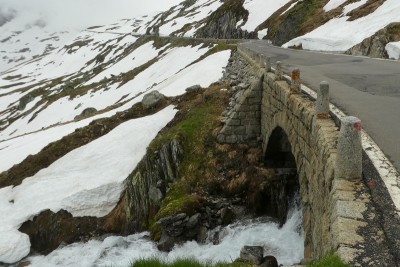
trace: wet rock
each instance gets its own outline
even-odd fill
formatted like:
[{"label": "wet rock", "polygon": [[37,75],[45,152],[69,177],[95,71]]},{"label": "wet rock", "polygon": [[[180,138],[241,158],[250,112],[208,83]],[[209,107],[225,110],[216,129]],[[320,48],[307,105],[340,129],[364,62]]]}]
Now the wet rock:
[{"label": "wet rock", "polygon": [[254,264],[258,265],[262,263],[263,259],[263,248],[260,246],[245,246],[241,249],[240,254],[240,260]]},{"label": "wet rock", "polygon": [[154,107],[159,103],[166,98],[165,96],[157,91],[152,91],[144,96],[142,102],[142,104],[145,109],[149,109]]},{"label": "wet rock", "polygon": [[45,210],[41,214],[26,222],[18,230],[29,235],[32,249],[41,253],[48,253],[57,248],[62,243],[70,244],[77,241],[81,241],[94,235],[99,235],[103,233],[99,226],[101,219],[93,217],[80,217],[74,218],[71,214],[64,210],[54,213],[49,210]]},{"label": "wet rock", "polygon": [[205,243],[207,239],[208,235],[208,231],[207,227],[203,226],[201,228],[200,226],[197,237],[197,242],[201,243]]},{"label": "wet rock", "polygon": [[263,258],[262,263],[258,266],[263,267],[278,267],[278,263],[275,257],[273,256],[267,256]]},{"label": "wet rock", "polygon": [[201,218],[201,214],[199,213],[198,213],[194,215],[190,217],[190,218],[187,223],[186,227],[189,228],[193,228],[197,226],[198,226],[199,223]]}]

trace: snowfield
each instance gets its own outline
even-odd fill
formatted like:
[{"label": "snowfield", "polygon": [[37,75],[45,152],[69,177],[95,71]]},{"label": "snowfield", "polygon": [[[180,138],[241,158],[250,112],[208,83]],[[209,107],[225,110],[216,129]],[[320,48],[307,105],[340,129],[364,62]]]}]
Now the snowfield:
[{"label": "snowfield", "polygon": [[47,209],[57,212],[61,209],[67,210],[74,216],[94,216],[101,217],[107,215],[117,203],[124,187],[123,182],[133,170],[145,154],[148,145],[162,128],[175,117],[176,111],[172,105],[154,115],[133,120],[123,123],[104,136],[86,145],[72,151],[35,175],[25,179],[21,185],[14,187],[0,188],[0,213],[8,215],[0,217],[0,262],[12,263],[25,257],[29,252],[29,238],[17,230],[21,224],[34,216]]},{"label": "snowfield", "polygon": [[[153,41],[146,42],[127,53],[123,54],[138,38],[133,36],[110,31],[124,31],[138,25],[127,21],[121,21],[108,28],[100,27],[93,30],[84,31],[66,45],[37,60],[26,63],[0,76],[1,93],[0,98],[0,119],[15,119],[0,131],[0,172],[5,171],[24,160],[27,156],[36,154],[50,143],[58,140],[97,119],[113,116],[118,112],[126,110],[142,100],[144,94],[156,89],[167,96],[176,96],[184,93],[186,88],[197,84],[206,87],[220,79],[231,54],[230,50],[221,51],[202,58],[212,47],[203,45],[174,47],[170,43],[157,49]],[[144,155],[148,145],[156,135],[174,116],[176,112],[171,106],[154,115],[126,122],[117,127],[109,133],[84,146],[77,148],[33,176],[25,179],[20,186],[0,188],[0,213],[9,215],[0,218],[0,262],[14,263],[30,253],[30,242],[28,236],[17,231],[21,224],[48,209],[54,212],[64,209],[68,211],[74,216],[105,216],[114,208],[124,188],[123,182],[133,170]],[[90,90],[85,93],[72,98],[68,96],[59,98],[50,104],[40,102],[44,96],[36,96],[22,109],[18,110],[19,99],[51,83],[52,79],[60,79],[60,84],[81,72],[90,71],[99,64],[90,60],[103,53],[107,67],[79,86],[91,86],[106,79],[112,80],[99,90]],[[111,78],[149,63],[150,64],[125,84]],[[89,107],[107,111],[77,121],[76,116]],[[52,95],[56,96],[60,91],[61,85],[45,88]],[[16,85],[19,81],[23,85]]]},{"label": "snowfield", "polygon": [[[400,20],[400,1],[396,0],[386,0],[381,6],[372,13],[366,16],[353,21],[348,21],[348,16],[339,17],[332,19],[325,24],[306,34],[290,41],[283,45],[284,48],[302,45],[303,49],[322,51],[345,51],[358,44],[389,24]],[[349,10],[353,9],[356,3],[345,6],[345,12],[349,12]],[[340,2],[345,2],[332,0],[327,5],[334,7]]]}]

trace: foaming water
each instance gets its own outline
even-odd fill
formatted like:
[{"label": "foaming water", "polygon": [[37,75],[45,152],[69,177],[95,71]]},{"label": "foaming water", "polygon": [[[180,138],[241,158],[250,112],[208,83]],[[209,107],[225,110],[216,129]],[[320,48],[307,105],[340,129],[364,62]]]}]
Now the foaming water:
[{"label": "foaming water", "polygon": [[[271,255],[275,256],[280,264],[289,265],[297,263],[302,260],[304,252],[301,210],[296,207],[289,212],[286,224],[281,228],[275,223],[269,221],[265,218],[253,220],[246,220],[237,222],[221,229],[219,234],[221,242],[217,245],[214,245],[210,242],[201,245],[194,242],[188,242],[180,246],[176,247],[169,253],[160,252],[157,248],[155,243],[149,240],[147,232],[124,237],[113,236],[107,238],[102,241],[93,240],[86,243],[76,243],[56,250],[46,256],[35,256],[28,259],[33,267],[88,267],[99,266],[128,267],[129,264],[140,258],[145,258],[156,257],[169,261],[179,258],[194,258],[203,262],[230,262],[239,257],[240,249],[245,245],[249,245],[264,246],[264,255]],[[209,236],[213,235],[212,231]]]}]

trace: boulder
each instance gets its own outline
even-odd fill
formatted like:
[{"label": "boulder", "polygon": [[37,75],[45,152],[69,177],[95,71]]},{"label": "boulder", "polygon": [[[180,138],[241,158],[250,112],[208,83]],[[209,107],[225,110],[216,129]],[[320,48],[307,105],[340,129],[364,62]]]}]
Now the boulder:
[{"label": "boulder", "polygon": [[263,267],[278,267],[278,263],[275,257],[273,256],[267,256],[263,258],[262,263],[258,266]]},{"label": "boulder", "polygon": [[247,262],[258,265],[262,263],[263,259],[263,248],[260,246],[245,246],[241,249],[240,254],[240,260],[246,262]]},{"label": "boulder", "polygon": [[193,92],[197,92],[203,88],[199,85],[193,85],[193,86],[186,88],[185,91],[189,93]]},{"label": "boulder", "polygon": [[76,118],[73,119],[77,120],[87,117],[97,112],[97,109],[96,109],[92,107],[89,107],[85,109],[78,115],[74,117]]},{"label": "boulder", "polygon": [[157,91],[152,91],[144,96],[142,102],[142,104],[145,109],[149,109],[155,107],[158,103],[166,98],[165,96]]}]

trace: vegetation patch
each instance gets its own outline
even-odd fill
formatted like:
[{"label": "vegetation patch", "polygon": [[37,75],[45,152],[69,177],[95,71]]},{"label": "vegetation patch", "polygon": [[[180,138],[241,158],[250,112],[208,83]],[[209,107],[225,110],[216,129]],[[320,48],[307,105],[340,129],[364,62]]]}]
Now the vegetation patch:
[{"label": "vegetation patch", "polygon": [[153,258],[155,259],[141,259],[134,262],[131,266],[132,267],[250,267],[251,265],[252,264],[240,263],[236,262],[230,263],[215,263],[217,264],[209,263],[200,263],[198,260],[194,259],[179,259],[172,262],[168,262],[158,259]]},{"label": "vegetation patch", "polygon": [[320,260],[306,265],[306,267],[351,267],[351,266],[343,262],[337,255],[331,254]]}]

